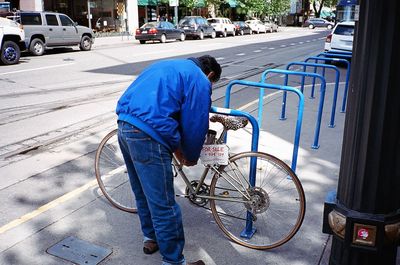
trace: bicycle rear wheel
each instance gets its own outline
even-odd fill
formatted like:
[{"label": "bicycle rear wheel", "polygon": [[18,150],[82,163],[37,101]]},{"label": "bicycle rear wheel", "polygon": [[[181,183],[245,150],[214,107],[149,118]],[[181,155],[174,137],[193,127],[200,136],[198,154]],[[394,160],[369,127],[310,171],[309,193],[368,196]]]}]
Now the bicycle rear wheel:
[{"label": "bicycle rear wheel", "polygon": [[[295,173],[282,161],[275,157],[265,153],[257,152],[244,152],[231,157],[227,166],[220,166],[213,177],[210,188],[210,195],[218,198],[210,200],[212,213],[218,225],[225,234],[236,243],[250,248],[263,250],[275,248],[289,241],[299,229],[304,218],[305,210],[305,195],[301,184]],[[249,184],[250,168],[250,163],[252,159],[256,160],[255,186]]]},{"label": "bicycle rear wheel", "polygon": [[106,135],[101,142],[97,150],[95,160],[95,174],[100,188],[104,195],[112,205],[124,211],[135,213],[137,212],[136,204],[133,192],[130,183],[124,160],[118,142],[117,130],[115,129]]}]

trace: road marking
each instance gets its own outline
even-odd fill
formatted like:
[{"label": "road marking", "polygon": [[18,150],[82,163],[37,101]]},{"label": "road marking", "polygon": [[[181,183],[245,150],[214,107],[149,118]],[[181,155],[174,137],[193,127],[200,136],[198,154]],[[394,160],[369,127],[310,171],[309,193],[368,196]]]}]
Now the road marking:
[{"label": "road marking", "polygon": [[240,53],[235,55],[239,56],[244,56],[246,54],[244,53]]},{"label": "road marking", "polygon": [[[242,111],[246,109],[251,106],[251,105],[256,104],[259,102],[259,99],[257,99],[253,101],[248,103],[248,104],[243,105],[243,106],[237,109],[240,111]],[[279,93],[281,93],[284,91],[278,91],[267,95],[262,98],[264,99],[268,99],[266,98],[271,97]]]},{"label": "road marking", "polygon": [[276,49],[272,47],[270,48],[269,49],[269,50],[273,50]]},{"label": "road marking", "polygon": [[[61,196],[54,200],[46,204],[27,214],[26,214],[19,218],[12,221],[5,225],[0,228],[0,234],[1,234],[32,219],[41,214],[65,202],[97,184],[97,180],[95,179],[78,188]],[[121,166],[107,173],[103,178],[107,178],[124,170],[126,166]]]},{"label": "road marking", "polygon": [[218,60],[217,61],[226,59],[223,57],[219,57],[214,59]]},{"label": "road marking", "polygon": [[299,44],[303,44],[305,42],[299,42]]},{"label": "road marking", "polygon": [[21,70],[8,72],[2,73],[0,73],[0,75],[4,75],[18,73],[33,71],[41,70],[46,69],[61,67],[67,66],[75,64],[76,63],[69,63],[67,64],[63,64],[59,65],[49,66],[37,68]]},{"label": "road marking", "polygon": [[281,48],[282,46],[282,48],[287,46],[285,45],[280,45]]},{"label": "road marking", "polygon": [[261,52],[261,50],[254,50],[253,52],[257,53]]},{"label": "road marking", "polygon": [[296,43],[292,43],[289,45],[294,46],[296,45]]}]

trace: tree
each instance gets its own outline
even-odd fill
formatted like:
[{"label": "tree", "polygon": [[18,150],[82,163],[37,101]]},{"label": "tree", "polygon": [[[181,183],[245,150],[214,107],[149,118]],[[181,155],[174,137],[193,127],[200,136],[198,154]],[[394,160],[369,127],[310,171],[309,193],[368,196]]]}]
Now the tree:
[{"label": "tree", "polygon": [[290,0],[271,0],[267,1],[267,8],[266,13],[271,16],[278,16],[287,13],[287,12],[290,8]]},{"label": "tree", "polygon": [[320,17],[321,11],[324,6],[331,7],[336,6],[338,1],[339,0],[313,0],[313,7],[315,15],[315,17],[319,18]]}]

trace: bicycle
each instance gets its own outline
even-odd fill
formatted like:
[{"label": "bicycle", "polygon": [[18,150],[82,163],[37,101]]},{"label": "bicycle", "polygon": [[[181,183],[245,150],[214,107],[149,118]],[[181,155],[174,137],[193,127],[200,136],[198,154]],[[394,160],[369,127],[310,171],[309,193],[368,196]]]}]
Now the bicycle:
[{"label": "bicycle", "polygon": [[[207,164],[202,174],[198,180],[189,181],[183,170],[183,166],[173,157],[173,165],[175,172],[181,176],[186,185],[185,196],[195,205],[204,207],[209,203],[212,214],[217,224],[227,237],[239,244],[254,249],[265,250],[275,248],[289,241],[299,229],[303,221],[305,213],[305,196],[300,180],[287,164],[270,154],[259,152],[243,152],[230,156],[227,165]],[[95,161],[95,172],[100,189],[112,205],[124,211],[136,213],[134,196],[130,186],[129,179],[118,143],[117,134],[117,128],[105,136],[97,149]],[[216,132],[211,130],[207,136],[206,144],[223,144],[228,131],[242,128],[247,125],[247,118],[222,115],[217,114],[209,118],[213,122],[219,122],[224,126],[221,134],[216,138]],[[251,185],[249,180],[251,168],[255,166],[254,185]],[[210,172],[213,176],[209,185],[205,181]]]}]

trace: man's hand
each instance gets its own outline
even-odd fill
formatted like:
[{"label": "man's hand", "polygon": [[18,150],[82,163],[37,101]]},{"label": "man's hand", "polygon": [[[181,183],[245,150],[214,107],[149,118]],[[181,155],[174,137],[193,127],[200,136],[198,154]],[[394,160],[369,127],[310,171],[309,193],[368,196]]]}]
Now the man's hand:
[{"label": "man's hand", "polygon": [[181,150],[179,148],[174,154],[180,164],[187,166],[193,166],[197,164],[197,161],[190,161],[186,160]]}]

